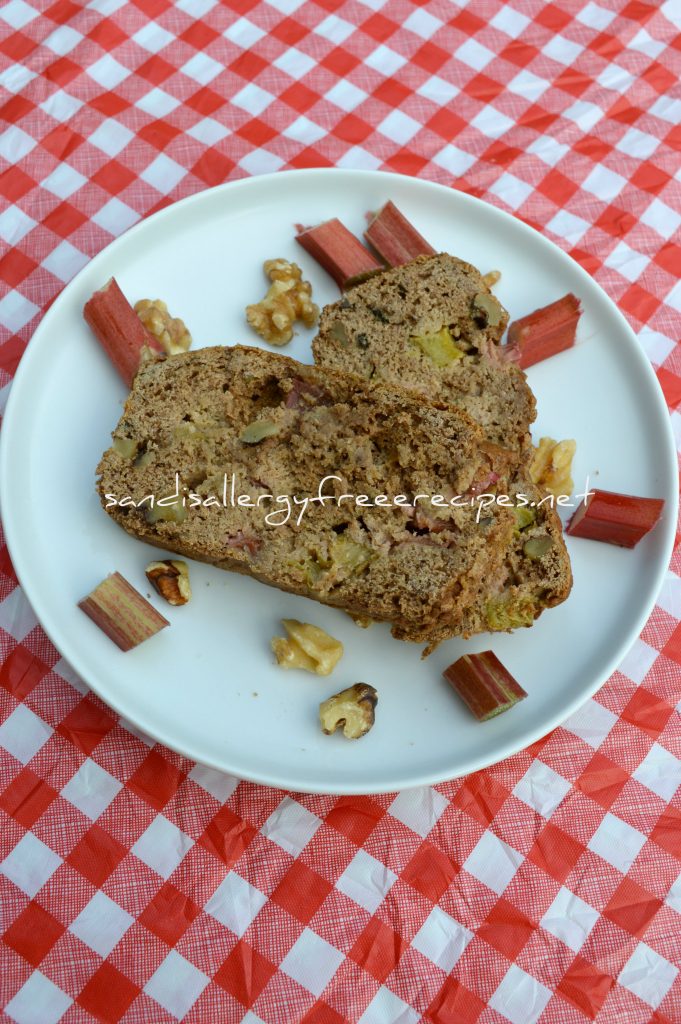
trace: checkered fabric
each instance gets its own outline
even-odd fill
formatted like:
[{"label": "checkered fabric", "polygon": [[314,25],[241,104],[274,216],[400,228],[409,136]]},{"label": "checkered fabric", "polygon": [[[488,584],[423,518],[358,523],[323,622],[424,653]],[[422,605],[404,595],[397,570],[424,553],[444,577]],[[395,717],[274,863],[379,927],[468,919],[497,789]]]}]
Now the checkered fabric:
[{"label": "checkered fabric", "polygon": [[[17,1024],[91,1021],[301,1024],[484,1024],[679,1023],[681,1017],[681,552],[678,548],[654,613],[621,667],[593,700],[549,736],[494,768],[445,785],[380,797],[340,798],[297,795],[249,784],[191,763],[137,734],[85,689],[42,632],[17,583],[6,549],[0,550],[0,1007]],[[288,167],[391,168],[473,193],[539,227],[595,277],[627,316],[657,372],[681,447],[679,179],[681,9],[678,0],[515,0],[512,6],[492,0],[134,0],[10,0],[0,6],[0,390],[3,399],[31,332],[64,283],[121,231],[169,202],[230,179]]]}]

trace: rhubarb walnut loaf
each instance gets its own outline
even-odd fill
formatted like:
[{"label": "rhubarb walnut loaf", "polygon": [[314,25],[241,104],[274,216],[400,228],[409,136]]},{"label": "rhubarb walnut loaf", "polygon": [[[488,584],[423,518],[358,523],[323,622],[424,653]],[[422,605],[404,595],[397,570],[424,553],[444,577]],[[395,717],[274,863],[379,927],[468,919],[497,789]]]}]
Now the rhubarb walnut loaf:
[{"label": "rhubarb walnut loaf", "polygon": [[[509,545],[516,524],[513,509],[496,507],[480,512],[469,499],[494,478],[502,488],[516,463],[507,453],[487,442],[479,428],[464,412],[434,406],[404,389],[299,364],[282,355],[241,347],[214,347],[191,352],[144,365],[135,378],[112,443],[98,465],[100,497],[109,515],[130,534],[167,550],[251,576],[273,586],[343,608],[354,615],[392,622],[395,637],[434,645],[442,639],[470,631],[467,622]],[[296,505],[293,501],[317,496],[324,477],[323,493],[337,500]],[[163,507],[142,499],[170,497]],[[287,495],[293,508],[288,523],[284,521]],[[425,496],[442,496],[434,508]],[[447,503],[461,495],[460,508]]]},{"label": "rhubarb walnut loaf", "polygon": [[509,316],[472,265],[447,254],[419,257],[403,266],[388,270],[348,291],[341,299],[323,309],[313,349],[316,364],[368,378],[409,386],[431,399],[464,409],[480,425],[491,442],[521,450],[529,446],[529,427],[535,416],[535,401],[524,374],[516,365],[503,361],[500,344]]},{"label": "rhubarb walnut loaf", "polygon": [[[323,310],[313,350],[317,365],[394,383],[468,412],[491,441],[517,450],[521,459],[507,491],[516,503],[514,536],[504,556],[491,570],[486,588],[463,615],[463,634],[468,635],[487,630],[506,630],[531,625],[544,608],[562,603],[569,594],[573,578],[559,518],[529,477],[530,425],[535,415],[535,401],[522,370],[500,358],[499,345],[508,317],[475,268],[451,255],[422,256],[405,265],[385,272],[350,290],[343,298]],[[502,490],[492,475],[488,482]]]}]

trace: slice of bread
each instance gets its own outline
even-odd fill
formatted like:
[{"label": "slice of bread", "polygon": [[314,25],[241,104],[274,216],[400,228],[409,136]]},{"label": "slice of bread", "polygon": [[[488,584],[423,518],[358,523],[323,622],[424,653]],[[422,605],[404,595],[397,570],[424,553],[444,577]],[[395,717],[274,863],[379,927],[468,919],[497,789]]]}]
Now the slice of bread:
[{"label": "slice of bread", "polygon": [[[469,413],[492,442],[517,450],[521,460],[508,490],[509,496],[524,496],[529,504],[518,509],[515,533],[506,554],[491,570],[486,591],[463,615],[464,635],[531,625],[545,607],[556,605],[567,599],[572,585],[572,574],[559,518],[530,479],[527,464],[531,441],[529,427],[535,416],[535,401],[524,374],[517,366],[501,361],[498,346],[508,318],[474,267],[447,254],[419,258],[359,285],[342,298],[322,311],[318,335],[312,344],[316,364],[361,375],[372,381],[386,380]],[[502,311],[497,317],[494,303]]]},{"label": "slice of bread", "polygon": [[529,427],[535,416],[535,401],[522,369],[501,359],[500,342],[509,317],[473,266],[447,254],[419,257],[406,265],[391,269],[350,290],[344,297],[323,309],[313,351],[316,364],[367,378],[408,386],[434,401],[464,409],[482,428],[489,439],[497,444],[519,450],[529,447]]},{"label": "slice of bread", "polygon": [[[488,578],[502,560],[514,529],[513,509],[493,508],[479,518],[477,505],[467,500],[484,481],[514,470],[517,460],[486,442],[478,426],[463,412],[434,406],[404,389],[299,364],[284,356],[255,349],[213,347],[146,364],[137,375],[110,448],[99,462],[99,493],[109,515],[130,534],[170,551],[252,576],[264,583],[344,609],[354,615],[391,622],[396,637],[431,644],[469,630],[464,621],[486,592]],[[316,497],[325,476],[324,495],[367,495],[359,504],[350,499],[294,505],[292,500]],[[398,506],[370,505],[381,494]],[[437,508],[420,496],[442,495]],[[279,498],[288,497],[292,517],[285,523],[286,505]],[[458,496],[465,496],[458,508],[446,503]],[[167,495],[166,508],[155,503]],[[419,517],[427,508],[428,525]]]}]

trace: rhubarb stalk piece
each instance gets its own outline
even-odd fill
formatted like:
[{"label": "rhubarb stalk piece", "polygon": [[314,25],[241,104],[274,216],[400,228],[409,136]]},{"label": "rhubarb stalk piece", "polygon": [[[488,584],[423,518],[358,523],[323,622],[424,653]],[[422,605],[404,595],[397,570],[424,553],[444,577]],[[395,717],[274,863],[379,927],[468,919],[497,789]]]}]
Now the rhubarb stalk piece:
[{"label": "rhubarb stalk piece", "polygon": [[338,219],[334,218],[317,226],[303,230],[295,237],[299,243],[330,275],[343,290],[361,282],[385,269],[345,226]]},{"label": "rhubarb stalk piece", "polygon": [[601,490],[596,490],[591,492],[573,515],[566,529],[566,533],[571,536],[601,541],[627,548],[633,548],[658,522],[665,502],[661,499],[639,497]]},{"label": "rhubarb stalk piece", "polygon": [[574,294],[568,293],[563,298],[513,322],[509,328],[505,354],[522,368],[526,368],[572,346],[575,341],[576,330],[581,311],[579,300]]},{"label": "rhubarb stalk piece", "polygon": [[397,267],[409,262],[421,255],[434,255],[436,251],[420,234],[394,204],[389,200],[373,218],[364,234],[365,239],[370,243],[389,267]]},{"label": "rhubarb stalk piece", "polygon": [[163,349],[154,335],[145,328],[136,312],[128,302],[113,276],[103,287],[94,293],[84,306],[83,316],[126,383],[130,385],[143,360],[153,353],[162,353]]},{"label": "rhubarb stalk piece", "polygon": [[477,654],[465,655],[448,667],[443,674],[446,679],[479,721],[484,722],[506,711],[528,695],[503,665],[492,651],[485,651]]},{"label": "rhubarb stalk piece", "polygon": [[170,624],[162,615],[116,571],[103,580],[90,594],[77,604],[123,652],[132,649]]}]

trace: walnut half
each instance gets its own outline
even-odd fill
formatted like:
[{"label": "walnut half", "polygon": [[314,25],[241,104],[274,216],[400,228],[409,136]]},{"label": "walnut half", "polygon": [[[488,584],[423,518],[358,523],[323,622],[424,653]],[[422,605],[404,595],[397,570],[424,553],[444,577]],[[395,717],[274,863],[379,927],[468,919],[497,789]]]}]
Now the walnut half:
[{"label": "walnut half", "polygon": [[189,572],[187,563],[181,560],[164,560],[151,562],[147,567],[145,571],[147,577],[159,594],[165,598],[170,605],[177,606],[186,604],[191,599],[191,591],[189,579]]},{"label": "walnut half", "polygon": [[343,646],[341,642],[333,638],[320,628],[308,623],[304,623],[291,619],[282,620],[288,637],[274,637],[270,642],[279,665],[284,668],[300,668],[318,675],[329,675],[343,655]]},{"label": "walnut half", "polygon": [[281,258],[265,261],[263,265],[265,272],[272,283],[264,299],[258,303],[246,306],[246,318],[253,329],[265,340],[274,345],[283,345],[289,342],[293,335],[293,324],[298,319],[307,327],[311,327],[316,323],[320,310],[311,300],[311,285],[303,279],[300,266]]},{"label": "walnut half", "polygon": [[561,495],[568,495],[572,494],[573,482],[571,474],[572,462],[576,449],[576,442],[572,440],[566,440],[557,442],[551,438],[543,437],[533,452],[529,467],[529,474],[532,482],[557,498]]},{"label": "walnut half", "polygon": [[135,303],[134,309],[142,323],[157,339],[166,353],[173,355],[186,351],[190,348],[192,340],[190,333],[181,319],[172,317],[169,312],[166,303],[159,299],[154,300],[142,299]]},{"label": "walnut half", "polygon": [[367,733],[373,726],[375,719],[375,708],[378,701],[378,694],[374,687],[366,683],[358,683],[332,696],[320,704],[319,713],[322,730],[327,735],[334,733],[338,728],[342,728],[344,736],[349,739],[359,738]]}]

